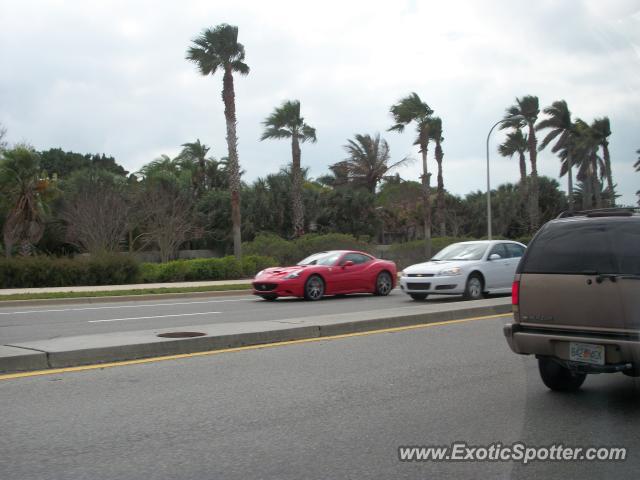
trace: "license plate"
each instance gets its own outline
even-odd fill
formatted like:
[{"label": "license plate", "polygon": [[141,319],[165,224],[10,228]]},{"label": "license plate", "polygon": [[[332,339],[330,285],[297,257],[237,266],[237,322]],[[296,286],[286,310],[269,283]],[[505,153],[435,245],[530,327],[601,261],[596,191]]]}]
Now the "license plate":
[{"label": "license plate", "polygon": [[575,342],[570,342],[570,360],[591,364],[600,365],[605,365],[605,348],[603,345],[599,345]]}]

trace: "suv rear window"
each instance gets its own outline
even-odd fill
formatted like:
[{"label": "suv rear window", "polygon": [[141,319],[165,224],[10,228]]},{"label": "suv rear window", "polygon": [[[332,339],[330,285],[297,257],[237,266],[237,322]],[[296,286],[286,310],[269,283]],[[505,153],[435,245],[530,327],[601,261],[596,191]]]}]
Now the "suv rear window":
[{"label": "suv rear window", "polygon": [[541,273],[574,274],[603,273],[640,274],[640,221],[626,219],[624,220],[592,221],[571,221],[548,224],[536,237],[534,242],[527,251],[525,258],[519,269],[521,273]]}]

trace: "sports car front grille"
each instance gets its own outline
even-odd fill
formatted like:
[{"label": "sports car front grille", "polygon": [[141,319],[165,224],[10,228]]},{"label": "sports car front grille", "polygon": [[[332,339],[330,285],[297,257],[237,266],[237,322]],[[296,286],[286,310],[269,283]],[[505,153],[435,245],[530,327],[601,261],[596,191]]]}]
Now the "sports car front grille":
[{"label": "sports car front grille", "polygon": [[273,283],[263,283],[257,282],[253,284],[255,290],[260,291],[269,291],[274,290],[277,286],[277,284]]},{"label": "sports car front grille", "polygon": [[407,284],[407,288],[410,290],[429,290],[432,284],[428,283],[418,283],[410,282],[408,283]]}]

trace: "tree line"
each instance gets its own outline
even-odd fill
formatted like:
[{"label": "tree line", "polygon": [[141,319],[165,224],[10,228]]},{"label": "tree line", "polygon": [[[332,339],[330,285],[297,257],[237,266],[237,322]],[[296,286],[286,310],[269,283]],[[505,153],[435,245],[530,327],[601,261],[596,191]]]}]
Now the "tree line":
[{"label": "tree line", "polygon": [[[344,143],[345,158],[328,166],[329,173],[313,180],[302,165],[302,143],[317,141],[316,130],[302,117],[300,100],[286,100],[264,119],[261,140],[286,139],[291,142],[291,161],[282,170],[250,183],[243,182],[237,147],[234,74],[249,75],[244,46],[238,42],[238,28],[224,24],[203,31],[187,50],[186,59],[194,63],[202,75],[223,74],[222,98],[226,123],[227,154],[218,160],[210,154],[210,148],[199,140],[185,143],[176,158],[164,155],[143,166],[138,172],[130,173],[109,156],[81,154],[54,149],[38,152],[28,145],[7,146],[5,129],[0,128],[0,188],[3,194],[0,208],[5,254],[28,255],[35,250],[56,254],[158,249],[164,262],[175,257],[179,247],[214,248],[240,256],[242,243],[261,232],[273,232],[285,238],[297,238],[309,232],[325,233],[340,232],[384,243],[423,239],[429,256],[434,221],[436,235],[482,237],[485,233],[485,194],[479,190],[463,197],[447,193],[444,182],[443,122],[415,91],[389,107],[390,132],[402,133],[409,125],[415,129],[413,141],[422,157],[420,182],[403,179],[392,171],[409,159],[391,160],[388,143],[378,134],[358,134]],[[563,99],[542,110],[546,117],[541,119],[538,98],[528,94],[506,109],[501,128],[510,129],[498,150],[505,158],[517,155],[520,171],[519,183],[501,185],[493,191],[494,229],[498,235],[514,238],[533,234],[541,223],[566,209],[614,206],[616,197],[608,145],[611,129],[608,117],[596,119],[590,124],[580,119],[572,120],[567,104]],[[555,180],[537,175],[537,152],[549,146],[560,159],[560,177],[567,175],[568,197]],[[436,186],[432,188],[428,148],[433,145],[437,172]],[[546,131],[546,135],[538,146],[536,132]],[[640,157],[634,167],[640,172]],[[436,199],[433,219],[432,196]]]}]

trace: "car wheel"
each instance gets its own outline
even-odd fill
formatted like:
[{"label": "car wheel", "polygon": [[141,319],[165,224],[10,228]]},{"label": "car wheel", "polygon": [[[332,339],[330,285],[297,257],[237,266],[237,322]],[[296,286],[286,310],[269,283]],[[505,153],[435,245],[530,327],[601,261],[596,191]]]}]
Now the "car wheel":
[{"label": "car wheel", "polygon": [[578,390],[585,380],[586,374],[573,372],[550,358],[538,358],[539,371],[543,382],[549,389],[556,391],[570,392]]},{"label": "car wheel", "polygon": [[469,275],[466,285],[465,290],[463,295],[465,299],[476,300],[483,298],[483,282],[480,276],[476,274]]},{"label": "car wheel", "polygon": [[421,301],[426,299],[428,296],[428,294],[417,294],[414,293],[410,294],[410,296],[413,300],[417,301]]},{"label": "car wheel", "polygon": [[320,299],[323,297],[325,288],[324,282],[320,276],[316,275],[311,275],[305,283],[304,296],[305,300],[315,301]]},{"label": "car wheel", "polygon": [[275,301],[277,297],[277,295],[273,294],[269,294],[265,295],[260,295],[264,300],[271,301]]},{"label": "car wheel", "polygon": [[390,274],[387,272],[381,272],[376,279],[376,285],[375,289],[374,294],[380,296],[385,296],[389,294],[392,289],[392,280]]}]

